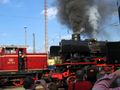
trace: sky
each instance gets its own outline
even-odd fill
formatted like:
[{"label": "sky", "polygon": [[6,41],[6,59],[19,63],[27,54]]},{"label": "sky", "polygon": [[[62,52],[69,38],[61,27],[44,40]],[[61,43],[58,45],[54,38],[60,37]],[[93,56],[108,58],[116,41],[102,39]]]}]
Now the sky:
[{"label": "sky", "polygon": [[[28,51],[32,51],[33,43],[33,33],[35,33],[35,38],[36,52],[44,52],[44,16],[44,0],[0,0],[0,37],[1,35],[0,41],[0,45],[25,45],[25,31],[24,27],[28,27],[26,28],[27,34],[27,39]],[[64,35],[67,34],[67,31],[60,31],[64,29],[66,29],[59,24],[55,16],[57,12],[55,7],[53,6],[55,5],[53,1],[55,0],[48,0],[48,28],[49,46],[54,44],[58,44],[59,42],[60,35]]]},{"label": "sky", "polygon": [[[0,0],[0,37],[1,35],[0,41],[0,45],[25,45],[25,31],[24,27],[28,27],[26,28],[27,32],[27,38],[28,52],[32,52],[33,42],[33,33],[35,33],[35,38],[36,52],[44,52],[44,41],[45,43],[44,34],[44,0]],[[56,3],[53,1],[55,0],[48,0],[48,39],[49,47],[52,45],[58,45],[61,39],[71,38],[68,36],[70,36],[72,32],[69,31],[65,26],[60,24],[56,16],[57,12]],[[113,36],[108,39],[115,40],[120,40],[119,34],[120,36],[120,34],[118,30],[120,30],[119,26],[119,22],[117,16],[116,14],[114,18],[114,15],[111,19],[111,21],[108,26],[110,27],[104,29],[112,30],[111,31]],[[115,32],[113,31],[114,29],[115,31]],[[105,39],[104,36],[103,38]],[[108,33],[107,31],[106,33]]]}]

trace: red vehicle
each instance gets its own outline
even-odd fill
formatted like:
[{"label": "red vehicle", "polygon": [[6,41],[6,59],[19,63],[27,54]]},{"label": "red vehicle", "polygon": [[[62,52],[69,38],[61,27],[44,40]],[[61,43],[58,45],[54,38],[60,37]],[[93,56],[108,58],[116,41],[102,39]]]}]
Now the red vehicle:
[{"label": "red vehicle", "polygon": [[47,70],[47,54],[45,53],[27,53],[26,48],[25,46],[16,46],[10,45],[12,46],[7,46],[3,45],[5,46],[0,46],[0,84],[2,84],[2,85],[8,82],[12,82],[14,85],[19,86],[17,85],[22,85],[24,81],[24,78],[28,76],[30,76],[35,79],[40,74],[44,71]]}]

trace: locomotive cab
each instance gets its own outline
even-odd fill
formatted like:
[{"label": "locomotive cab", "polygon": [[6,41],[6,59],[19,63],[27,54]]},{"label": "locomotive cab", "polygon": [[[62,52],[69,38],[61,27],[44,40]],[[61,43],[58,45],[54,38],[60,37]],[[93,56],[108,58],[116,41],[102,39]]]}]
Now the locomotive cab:
[{"label": "locomotive cab", "polygon": [[8,71],[6,72],[10,71],[14,71],[12,70],[17,71],[24,70],[25,68],[24,60],[24,56],[26,53],[26,47],[24,46],[16,46],[12,45],[6,46],[8,45],[4,46],[6,45],[0,47],[0,56],[1,54],[0,58],[1,64],[1,68],[0,66],[1,71]]}]

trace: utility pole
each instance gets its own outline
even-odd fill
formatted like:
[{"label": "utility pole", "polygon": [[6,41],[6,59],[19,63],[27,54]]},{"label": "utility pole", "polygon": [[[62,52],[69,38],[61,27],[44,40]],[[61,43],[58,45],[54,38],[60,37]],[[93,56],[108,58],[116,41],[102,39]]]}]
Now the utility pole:
[{"label": "utility pole", "polygon": [[37,52],[36,51],[35,46],[35,33],[33,33],[33,53]]},{"label": "utility pole", "polygon": [[48,24],[47,26],[48,22],[47,9],[47,0],[44,0],[44,14],[45,26],[45,52],[48,53]]},{"label": "utility pole", "polygon": [[25,46],[27,46],[27,28],[28,27],[24,26],[25,34]]}]

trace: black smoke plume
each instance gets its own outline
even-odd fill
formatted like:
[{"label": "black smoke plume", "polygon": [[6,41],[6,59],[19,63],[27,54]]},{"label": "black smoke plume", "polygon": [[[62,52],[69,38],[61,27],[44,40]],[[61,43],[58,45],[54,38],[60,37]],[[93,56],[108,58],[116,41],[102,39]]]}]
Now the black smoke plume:
[{"label": "black smoke plume", "polygon": [[106,20],[107,16],[111,15],[115,10],[115,5],[113,4],[115,4],[114,0],[57,0],[58,6],[58,16],[61,23],[65,25],[71,30],[74,32],[72,33],[80,33],[84,35],[84,34],[88,36],[89,37],[97,37],[95,36],[98,32],[99,34],[99,26]]}]

